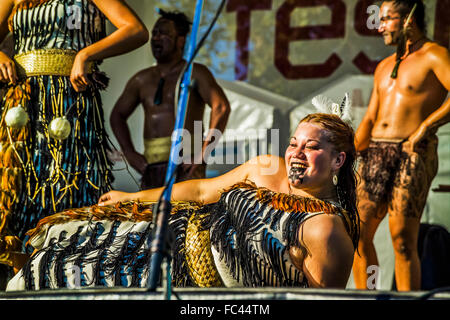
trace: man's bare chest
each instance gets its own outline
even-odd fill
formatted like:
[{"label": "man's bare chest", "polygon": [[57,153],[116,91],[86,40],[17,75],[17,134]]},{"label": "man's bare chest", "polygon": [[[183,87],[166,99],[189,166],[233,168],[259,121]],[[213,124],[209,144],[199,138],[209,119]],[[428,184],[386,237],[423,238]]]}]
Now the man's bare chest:
[{"label": "man's bare chest", "polygon": [[429,68],[428,63],[420,59],[411,57],[406,59],[400,63],[396,78],[392,78],[391,74],[395,66],[395,60],[393,59],[386,63],[379,78],[379,89],[381,94],[405,94],[410,95],[419,94],[431,89],[439,83],[436,78],[432,70]]}]

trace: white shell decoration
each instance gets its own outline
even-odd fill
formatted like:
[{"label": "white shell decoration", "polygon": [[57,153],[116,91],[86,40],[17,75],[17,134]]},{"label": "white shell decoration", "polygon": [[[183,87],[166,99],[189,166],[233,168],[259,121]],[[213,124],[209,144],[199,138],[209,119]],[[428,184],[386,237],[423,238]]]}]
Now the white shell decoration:
[{"label": "white shell decoration", "polygon": [[19,129],[25,126],[29,120],[29,117],[27,113],[24,108],[20,105],[17,106],[12,108],[8,110],[5,116],[5,121],[7,126],[12,128],[15,129]]},{"label": "white shell decoration", "polygon": [[56,139],[60,140],[64,140],[70,135],[71,131],[71,126],[69,121],[64,117],[60,117],[53,119],[50,123],[49,127],[49,131],[50,137]]}]

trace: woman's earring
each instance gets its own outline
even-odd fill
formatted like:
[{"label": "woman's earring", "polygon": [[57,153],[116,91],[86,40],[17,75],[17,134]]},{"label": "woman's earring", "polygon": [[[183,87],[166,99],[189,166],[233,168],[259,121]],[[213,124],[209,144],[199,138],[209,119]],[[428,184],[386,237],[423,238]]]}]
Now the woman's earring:
[{"label": "woman's earring", "polygon": [[338,178],[336,174],[333,176],[333,183],[336,187],[338,183]]}]

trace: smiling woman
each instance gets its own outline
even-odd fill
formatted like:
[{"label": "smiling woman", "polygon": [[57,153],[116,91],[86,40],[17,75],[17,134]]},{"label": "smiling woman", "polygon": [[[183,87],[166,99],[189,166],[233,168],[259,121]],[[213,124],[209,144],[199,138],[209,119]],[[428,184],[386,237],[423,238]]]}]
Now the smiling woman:
[{"label": "smiling woman", "polygon": [[[358,214],[355,204],[355,180],[354,167],[355,151],[352,128],[335,115],[321,113],[309,115],[300,122],[283,159],[272,155],[260,156],[219,177],[186,181],[174,184],[172,195],[172,213],[169,220],[170,228],[176,236],[172,250],[174,284],[178,286],[248,286],[252,287],[267,286],[325,287],[344,288],[348,279],[358,238]],[[159,199],[162,188],[130,193],[111,191],[101,197],[98,205],[66,211],[44,219],[30,232],[32,244],[38,249],[24,267],[9,284],[8,290],[64,287],[73,282],[65,268],[75,265],[82,270],[81,285],[145,286],[148,279],[152,222],[152,204]],[[268,175],[262,174],[267,167],[277,167],[276,173]]]}]

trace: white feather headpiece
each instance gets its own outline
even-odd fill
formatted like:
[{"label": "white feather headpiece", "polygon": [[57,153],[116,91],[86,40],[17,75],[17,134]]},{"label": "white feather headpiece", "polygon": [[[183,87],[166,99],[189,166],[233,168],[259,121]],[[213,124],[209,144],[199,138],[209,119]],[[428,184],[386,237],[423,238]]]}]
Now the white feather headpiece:
[{"label": "white feather headpiece", "polygon": [[312,99],[312,104],[316,107],[317,111],[321,113],[334,114],[338,116],[345,122],[351,125],[353,120],[351,114],[350,110],[351,106],[351,100],[349,94],[345,93],[343,100],[340,105],[334,102],[326,96],[320,95],[317,96]]}]

